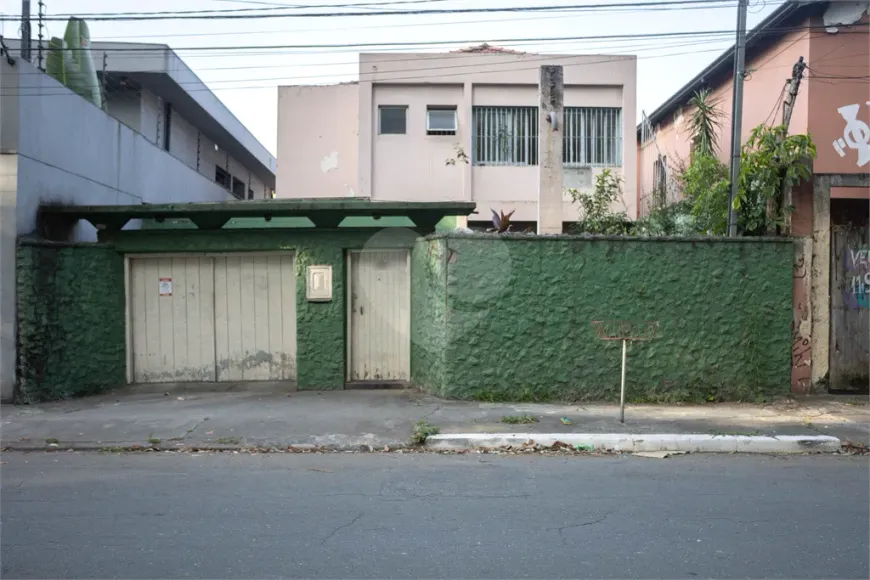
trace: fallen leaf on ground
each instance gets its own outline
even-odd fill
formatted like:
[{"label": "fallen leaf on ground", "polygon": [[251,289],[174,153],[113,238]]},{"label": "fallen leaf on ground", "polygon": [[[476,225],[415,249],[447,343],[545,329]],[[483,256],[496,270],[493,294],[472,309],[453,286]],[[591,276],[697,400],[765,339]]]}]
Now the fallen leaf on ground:
[{"label": "fallen leaf on ground", "polygon": [[636,452],[632,454],[635,456],[641,457],[663,459],[673,455],[678,455],[685,454],[688,452],[682,451],[654,451],[650,452]]}]

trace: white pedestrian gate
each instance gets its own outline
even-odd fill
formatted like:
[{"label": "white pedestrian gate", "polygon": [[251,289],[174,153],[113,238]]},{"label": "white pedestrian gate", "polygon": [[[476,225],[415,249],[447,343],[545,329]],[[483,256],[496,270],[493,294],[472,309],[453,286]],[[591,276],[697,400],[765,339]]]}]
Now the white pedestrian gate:
[{"label": "white pedestrian gate", "polygon": [[364,250],[349,252],[348,317],[349,330],[348,353],[348,381],[353,382],[404,382],[410,380],[410,253],[406,250]]}]

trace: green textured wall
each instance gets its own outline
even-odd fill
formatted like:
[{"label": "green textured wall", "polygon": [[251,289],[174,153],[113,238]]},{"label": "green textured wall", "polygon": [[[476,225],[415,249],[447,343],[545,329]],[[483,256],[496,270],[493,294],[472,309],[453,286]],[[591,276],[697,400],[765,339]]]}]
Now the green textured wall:
[{"label": "green textured wall", "polygon": [[[792,302],[792,246],[789,242],[761,240],[614,239],[438,234],[425,240],[430,245],[439,240],[444,246],[446,305],[443,333],[415,347],[432,355],[438,350],[433,341],[442,340],[444,368],[433,376],[415,365],[420,382],[433,393],[448,397],[494,400],[612,400],[618,397],[621,343],[598,340],[591,321],[621,319],[659,321],[659,337],[649,342],[630,345],[627,388],[629,401],[748,400],[789,393]],[[438,323],[437,309],[421,308],[417,318]]]},{"label": "green textured wall", "polygon": [[18,384],[17,399],[22,402],[34,402],[94,393],[123,384],[125,380],[125,345],[123,270],[123,258],[110,248],[98,246],[61,246],[21,240],[18,249],[17,263],[18,331]]},{"label": "green textured wall", "polygon": [[[342,228],[335,230],[268,229],[205,231],[183,229],[175,230],[126,231],[101,235],[101,240],[111,241],[120,253],[294,251],[296,255],[297,299],[297,372],[299,389],[342,389],[345,383],[346,289],[346,250],[353,249],[388,247],[411,247],[419,236],[413,229],[395,228],[379,230]],[[307,302],[305,295],[305,268],[312,264],[331,265],[333,269],[333,301],[321,303]]]},{"label": "green textured wall", "polygon": [[436,393],[444,382],[446,331],[446,241],[441,239],[429,240],[420,239],[415,245],[412,252],[411,329],[411,369],[412,381],[417,386]]}]

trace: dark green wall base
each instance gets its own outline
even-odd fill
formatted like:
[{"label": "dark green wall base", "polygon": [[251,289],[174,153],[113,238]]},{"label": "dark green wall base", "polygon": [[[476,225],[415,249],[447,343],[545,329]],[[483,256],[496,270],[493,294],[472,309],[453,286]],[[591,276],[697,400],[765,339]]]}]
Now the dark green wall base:
[{"label": "dark green wall base", "polygon": [[18,384],[16,399],[21,402],[35,402],[96,393],[125,383],[125,311],[122,256],[110,248],[98,246],[61,246],[24,240],[19,243],[17,261],[18,331]]},{"label": "dark green wall base", "polygon": [[600,341],[591,322],[599,320],[657,321],[660,328],[655,340],[631,344],[628,353],[627,398],[636,402],[759,400],[789,393],[792,299],[792,246],[789,242],[761,240],[601,239],[446,234],[419,241],[415,249],[416,283],[421,284],[419,269],[426,268],[428,299],[415,298],[414,319],[422,330],[415,333],[413,375],[415,383],[438,396],[491,401],[547,401],[617,400],[619,395],[621,342]]}]

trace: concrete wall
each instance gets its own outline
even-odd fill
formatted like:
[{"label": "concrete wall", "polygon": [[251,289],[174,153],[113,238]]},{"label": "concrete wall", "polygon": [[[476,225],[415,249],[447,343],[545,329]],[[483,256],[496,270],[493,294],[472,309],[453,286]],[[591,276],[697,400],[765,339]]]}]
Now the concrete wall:
[{"label": "concrete wall", "polygon": [[125,338],[125,299],[123,287],[124,262],[122,257],[112,249],[91,244],[77,246],[24,240],[18,250],[17,271],[19,336],[18,369],[18,401],[34,402],[96,393],[123,383],[125,376],[124,342]]},{"label": "concrete wall", "polygon": [[629,346],[627,390],[629,400],[641,402],[752,400],[788,394],[791,368],[792,262],[794,251],[791,241],[605,238],[591,240],[583,238],[438,234],[417,242],[414,265],[424,269],[435,304],[414,303],[412,329],[416,327],[412,379],[437,395],[484,400],[613,400],[619,397],[621,342],[599,340],[592,323],[597,320],[656,321],[660,326],[655,339]]},{"label": "concrete wall", "polygon": [[[628,390],[631,401],[753,400],[788,393],[791,355],[792,245],[789,241],[751,241],[596,239],[437,235],[421,240],[408,230],[395,230],[386,237],[392,247],[412,246],[412,376],[414,383],[442,396],[485,399],[614,399],[619,385],[619,343],[599,341],[591,324],[594,320],[625,319],[660,322],[655,340],[630,346]],[[260,229],[211,232],[188,230],[136,230],[101,234],[101,245],[55,248],[42,245],[21,247],[19,275],[26,396],[31,400],[57,397],[81,389],[97,390],[123,383],[124,356],[122,255],[139,253],[269,251],[295,251],[297,262],[298,387],[302,389],[339,389],[344,387],[346,363],[345,252],[379,244],[384,229],[329,231]],[[305,266],[312,263],[333,265],[334,301],[314,304],[305,299]],[[100,272],[91,286],[79,272]],[[103,320],[106,332],[95,332],[93,320]],[[85,344],[100,364],[81,354]]]},{"label": "concrete wall", "polygon": [[[538,167],[483,167],[460,163],[449,165],[445,161],[456,157],[457,146],[470,156],[472,152],[472,107],[477,106],[537,106],[539,69],[547,63],[564,66],[565,106],[620,107],[623,111],[623,165],[614,171],[624,177],[624,209],[633,218],[636,213],[637,160],[632,119],[636,104],[636,61],[634,57],[536,55],[507,53],[389,54],[360,54],[360,83],[322,87],[280,87],[279,92],[279,162],[277,196],[286,197],[360,195],[380,199],[417,201],[476,200],[484,220],[490,209],[514,211],[514,221],[536,220]],[[457,106],[458,130],[456,135],[426,135],[426,108],[430,105]],[[407,135],[379,135],[377,128],[378,106],[391,104],[408,106]],[[592,179],[569,168],[566,172],[565,187],[591,188]],[[564,200],[565,220],[577,219],[576,209],[567,195]]]},{"label": "concrete wall", "polygon": [[276,193],[278,197],[354,197],[357,193],[358,167],[357,163],[358,141],[358,88],[355,83],[330,86],[296,86],[278,87],[278,161]]},{"label": "concrete wall", "polygon": [[[859,147],[849,147],[848,140],[859,145],[867,141],[866,132],[861,134],[861,122],[866,128],[870,121],[870,80],[867,76],[870,69],[870,36],[867,31],[870,24],[870,16],[864,15],[861,27],[842,26],[834,28],[837,32],[826,32],[812,35],[810,39],[811,71],[808,83],[809,117],[809,130],[816,144],[818,154],[813,166],[815,173],[870,173],[870,155],[861,157]],[[848,123],[839,108],[852,106],[857,122]],[[822,26],[821,20],[812,22],[816,26]],[[855,127],[854,133],[847,129],[848,125]]]},{"label": "concrete wall", "polygon": [[141,132],[142,122],[142,95],[140,91],[134,90],[118,89],[120,90],[110,91],[106,96],[106,112],[111,116],[135,131]]}]

